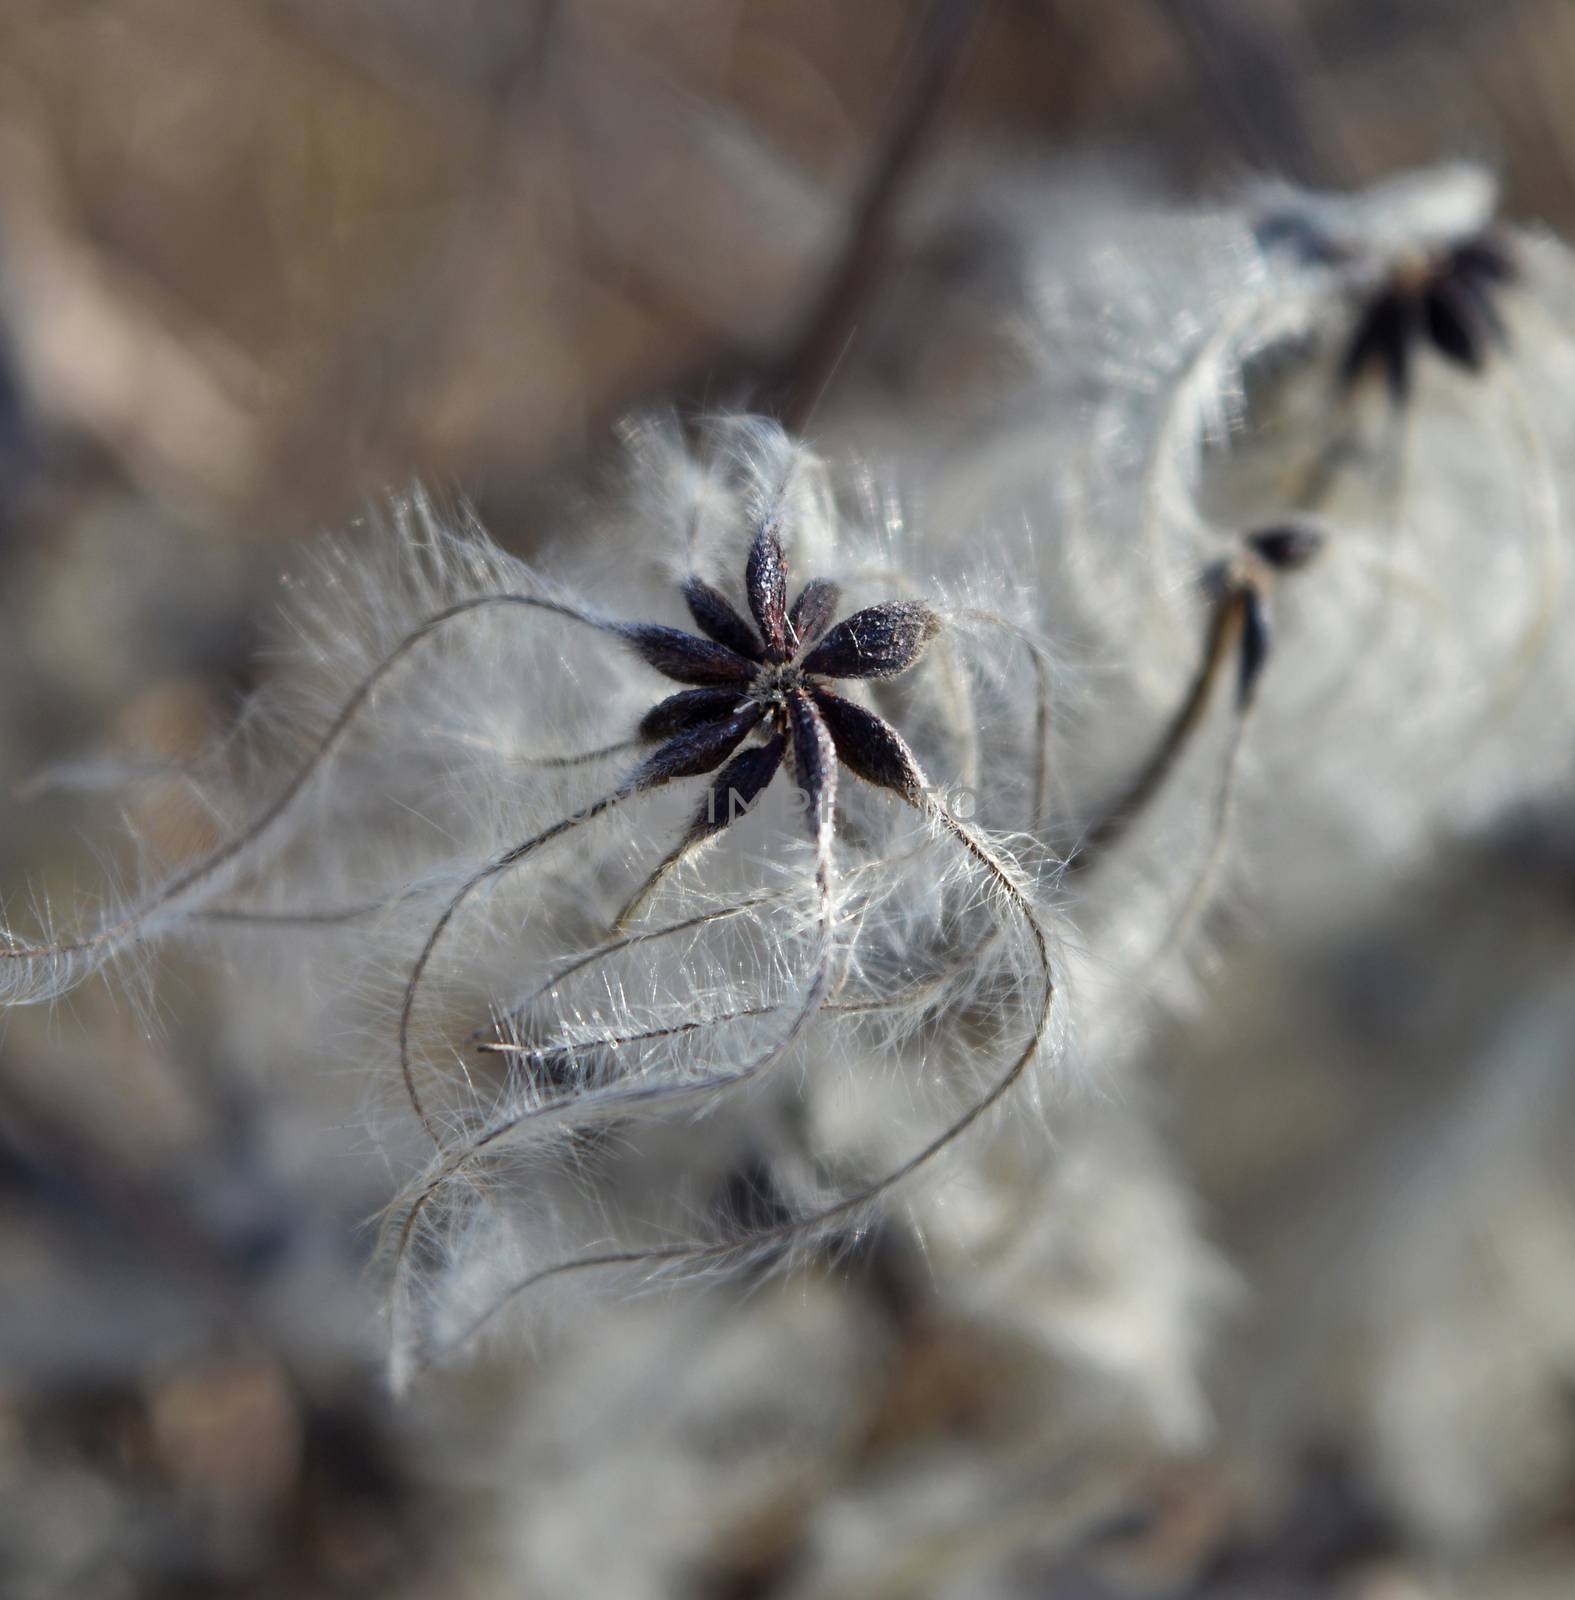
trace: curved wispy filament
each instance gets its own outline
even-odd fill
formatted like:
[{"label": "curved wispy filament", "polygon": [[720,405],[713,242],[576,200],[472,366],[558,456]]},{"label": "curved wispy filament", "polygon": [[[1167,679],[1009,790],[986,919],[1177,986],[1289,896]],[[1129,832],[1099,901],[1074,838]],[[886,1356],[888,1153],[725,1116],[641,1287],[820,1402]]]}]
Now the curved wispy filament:
[{"label": "curved wispy filament", "polygon": [[[248,855],[285,817],[345,739],[380,684],[419,645],[459,618],[492,606],[515,606],[533,609],[605,632],[620,632],[619,626],[562,602],[540,596],[509,592],[461,600],[430,616],[409,633],[362,679],[302,764],[269,803],[250,822],[133,907],[101,923],[94,931],[72,939],[25,944],[6,936],[0,947],[0,964],[18,963],[23,973],[8,996],[14,1004],[56,995],[72,982],[75,968],[83,975],[93,966],[82,957],[105,957],[143,938],[159,917],[176,913],[186,901],[217,890],[230,874],[243,869]],[[29,985],[28,973],[44,966],[47,977]],[[341,911],[331,916],[308,916],[301,920],[347,920]],[[365,914],[365,907],[345,908],[355,915]]]}]

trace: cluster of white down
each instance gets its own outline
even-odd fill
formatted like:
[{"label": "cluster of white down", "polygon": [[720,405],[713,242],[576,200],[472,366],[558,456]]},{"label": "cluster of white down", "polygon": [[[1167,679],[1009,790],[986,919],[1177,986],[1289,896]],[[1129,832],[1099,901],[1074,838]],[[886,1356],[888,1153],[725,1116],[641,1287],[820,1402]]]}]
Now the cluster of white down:
[{"label": "cluster of white down", "polygon": [[[596,597],[599,614],[682,625],[677,576],[697,573],[736,598],[753,534],[767,520],[777,526],[796,583],[819,576],[840,583],[843,614],[889,598],[925,598],[944,619],[942,634],[914,673],[867,686],[869,703],[901,730],[954,824],[839,771],[829,939],[825,938],[804,816],[788,776],[665,881],[627,929],[610,931],[620,907],[671,847],[707,791],[707,778],[621,803],[484,885],[448,922],[414,998],[408,1048],[412,1079],[435,1138],[431,1159],[389,1217],[396,1353],[416,1363],[454,1349],[509,1310],[532,1322],[576,1285],[732,1272],[849,1248],[871,1224],[1004,1124],[1040,1127],[1039,1100],[1061,1028],[1042,848],[1030,835],[1047,768],[1049,668],[1035,637],[981,582],[961,591],[904,559],[900,528],[859,529],[836,512],[822,464],[768,423],[732,418],[708,427],[697,454],[665,423],[631,430],[632,476],[617,516],[578,548],[564,588]],[[479,685],[472,640],[423,665],[413,741],[444,716],[448,773],[464,772],[441,816],[465,849],[431,868],[461,882],[512,845],[591,807],[638,757],[625,748],[585,767],[541,769],[540,759],[621,744],[663,687],[645,667],[588,629],[502,616],[490,622]],[[390,985],[367,1019],[396,1017],[411,994],[409,978],[449,897],[439,888],[358,926],[355,939]],[[412,507],[421,535],[463,568],[471,534],[453,543]],[[540,590],[540,578],[515,572],[508,587]],[[399,708],[380,707],[378,744]]]},{"label": "cluster of white down", "polygon": [[[578,1288],[621,1293],[680,1276],[728,1277],[835,1256],[884,1229],[915,1242],[948,1304],[1120,1389],[1174,1437],[1205,1425],[1196,1369],[1210,1322],[1232,1292],[1152,1136],[1131,1070],[1150,994],[1211,950],[1210,910],[1243,903],[1266,922],[1335,916],[1424,849],[1568,778],[1574,662],[1562,619],[1570,555],[1563,500],[1572,275],[1558,246],[1516,236],[1521,276],[1503,298],[1511,346],[1469,375],[1422,354],[1411,403],[1396,409],[1371,381],[1341,402],[1334,373],[1364,299],[1418,249],[1481,232],[1494,198],[1478,172],[1450,170],[1349,201],[1265,192],[1225,211],[1173,216],[1048,192],[1042,232],[1018,226],[1024,295],[998,319],[1018,348],[1008,377],[956,405],[957,427],[828,419],[811,448],[757,418],[634,422],[624,431],[625,481],[523,567],[471,523],[412,495],[295,586],[296,663],[247,723],[218,812],[247,842],[112,909],[60,947],[17,930],[2,965],[9,999],[49,999],[94,966],[175,932],[223,942],[249,982],[264,951],[281,952],[293,1008],[335,1061],[363,1067],[380,1136],[406,1177],[386,1226],[396,1376],[464,1353],[479,1336],[580,1316]],[[627,932],[608,931],[629,894],[673,846],[709,781],[702,777],[598,808],[640,759],[632,732],[665,687],[609,631],[620,620],[686,626],[676,579],[697,573],[737,599],[751,538],[770,520],[795,576],[839,582],[844,612],[895,597],[924,599],[944,626],[913,673],[856,690],[904,736],[941,801],[926,811],[840,771],[830,914],[817,897],[814,855],[786,781],[664,882]],[[1263,590],[1273,641],[1251,717],[1238,715],[1227,670],[1129,829],[1101,831],[1195,682],[1211,626],[1210,572],[1241,557],[1246,533],[1293,519],[1317,526],[1321,553]],[[1334,264],[1265,220],[1285,215],[1340,250]],[[885,453],[879,474],[849,465],[876,433]]]},{"label": "cluster of white down", "polygon": [[[1509,343],[1469,374],[1422,350],[1409,405],[1397,407],[1373,377],[1342,396],[1337,369],[1366,298],[1418,256],[1493,226],[1494,188],[1477,168],[1446,168],[1350,198],[1266,192],[1221,213],[1100,217],[1084,232],[1054,219],[1026,257],[1025,379],[1003,390],[989,435],[975,429],[949,454],[930,442],[905,470],[933,525],[1018,530],[1013,572],[1035,592],[1036,624],[1085,667],[1076,700],[1078,758],[1068,773],[1074,838],[1149,733],[1174,711],[1204,646],[1208,603],[1201,579],[1253,530],[1296,520],[1322,532],[1325,549],[1305,570],[1280,578],[1268,603],[1275,643],[1244,745],[1235,813],[1254,841],[1253,868],[1303,916],[1310,898],[1344,896],[1379,865],[1397,866],[1452,828],[1469,827],[1568,778],[1568,742],[1551,731],[1566,724],[1573,651],[1562,621],[1571,557],[1566,499],[1571,422],[1559,400],[1575,368],[1566,322],[1573,279],[1564,247],[1526,232],[1508,235],[1522,277],[1500,297]],[[1184,781],[1154,816],[1155,871],[1174,870],[1175,840],[1197,817]],[[1266,224],[1290,216],[1341,252],[1333,265],[1307,256]]]}]

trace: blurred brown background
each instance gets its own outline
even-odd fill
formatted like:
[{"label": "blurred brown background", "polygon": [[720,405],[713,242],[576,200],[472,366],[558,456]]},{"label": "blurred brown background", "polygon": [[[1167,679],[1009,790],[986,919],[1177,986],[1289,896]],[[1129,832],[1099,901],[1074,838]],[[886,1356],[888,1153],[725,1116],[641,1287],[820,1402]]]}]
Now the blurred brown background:
[{"label": "blurred brown background", "polygon": [[[730,361],[764,360],[817,290],[913,59],[927,8],[910,0],[623,0],[445,5],[316,0],[211,5],[195,0],[10,0],[0,15],[0,172],[7,322],[24,412],[207,530],[223,518],[261,540],[344,516],[368,487],[422,473],[506,504],[528,497],[543,466],[590,447],[627,403]],[[1380,3],[998,3],[949,9],[983,13],[941,132],[941,142],[1056,152],[1125,148],[1188,193],[1261,170],[1343,186],[1449,154],[1478,155],[1503,169],[1510,213],[1564,224],[1575,205],[1567,100],[1575,58],[1575,19],[1562,4]]]},{"label": "blurred brown background", "polygon": [[[0,690],[0,881],[13,914],[43,893],[66,905],[98,881],[93,841],[119,805],[172,853],[162,807],[131,794],[25,800],[17,786],[66,758],[184,759],[224,726],[243,690],[279,578],[303,543],[415,476],[470,496],[504,544],[528,549],[550,495],[600,450],[612,421],[631,404],[672,394],[703,401],[753,394],[795,346],[844,257],[850,221],[923,51],[928,5],[889,0],[0,0],[0,618],[8,664]],[[92,988],[60,1019],[21,1017],[0,1042],[0,1503],[0,1593],[455,1593],[443,1465],[373,1398],[353,1359],[308,1355],[249,1316],[256,1275],[295,1229],[328,1238],[333,1263],[356,1262],[371,1185],[312,1182],[249,1088],[226,1083],[221,1031],[191,976],[174,1037]],[[1552,0],[1002,0],[935,10],[981,18],[918,161],[942,176],[961,151],[1056,157],[1112,152],[1181,195],[1218,194],[1252,172],[1342,186],[1460,153],[1500,168],[1510,216],[1575,226],[1575,8]],[[890,285],[928,260],[919,169],[881,281]]]},{"label": "blurred brown background", "polygon": [[[1345,185],[1448,155],[1481,155],[1504,172],[1509,214],[1562,226],[1575,215],[1574,135],[1564,111],[1575,79],[1575,13],[1548,0],[1208,3],[860,0],[472,0],[454,5],[362,0],[8,0],[0,9],[0,512],[14,669],[28,677],[0,731],[12,772],[71,749],[168,675],[244,673],[256,620],[290,548],[412,477],[471,496],[505,544],[529,545],[547,476],[585,459],[630,404],[666,394],[737,399],[790,348],[835,270],[861,186],[875,164],[935,15],[971,38],[915,167],[940,174],[958,151],[1075,158],[1112,150],[1184,194],[1216,193],[1256,171]],[[900,248],[887,263],[887,285],[910,268]]]}]

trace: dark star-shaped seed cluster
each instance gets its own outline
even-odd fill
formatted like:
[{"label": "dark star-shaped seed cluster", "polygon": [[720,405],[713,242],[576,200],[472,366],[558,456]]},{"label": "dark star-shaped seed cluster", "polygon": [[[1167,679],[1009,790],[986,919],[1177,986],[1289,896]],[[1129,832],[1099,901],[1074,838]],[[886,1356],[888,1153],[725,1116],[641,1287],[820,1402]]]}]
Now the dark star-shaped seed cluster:
[{"label": "dark star-shaped seed cluster", "polygon": [[1505,329],[1497,302],[1500,291],[1517,277],[1515,262],[1502,236],[1487,230],[1433,255],[1400,265],[1364,307],[1341,361],[1341,383],[1348,389],[1371,371],[1382,376],[1396,406],[1408,400],[1415,354],[1428,345],[1453,364],[1472,373],[1483,369],[1491,345],[1505,342]]},{"label": "dark star-shaped seed cluster", "polygon": [[[718,772],[709,793],[664,869],[724,827],[763,794],[790,752],[799,789],[806,799],[812,833],[823,850],[829,837],[839,761],[860,778],[918,805],[925,779],[904,739],[882,717],[830,690],[827,679],[892,679],[913,667],[942,625],[935,611],[920,602],[906,601],[873,605],[832,626],[840,598],[838,586],[821,578],[807,582],[789,609],[787,602],[788,568],[779,539],[769,522],[757,533],[746,564],[745,591],[754,626],[713,586],[694,576],[682,585],[686,603],[703,637],[657,624],[623,624],[617,631],[648,665],[687,688],[662,700],[641,720],[639,736],[659,744],[630,782],[641,789],[680,778]],[[758,731],[765,739],[740,749]]]}]

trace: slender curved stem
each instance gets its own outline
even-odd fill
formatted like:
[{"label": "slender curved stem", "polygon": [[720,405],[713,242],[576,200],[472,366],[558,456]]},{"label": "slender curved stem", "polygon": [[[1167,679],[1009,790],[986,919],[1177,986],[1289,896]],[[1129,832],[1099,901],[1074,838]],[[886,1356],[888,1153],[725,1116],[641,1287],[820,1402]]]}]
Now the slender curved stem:
[{"label": "slender curved stem", "polygon": [[479,596],[456,603],[433,615],[407,634],[367,675],[338,712],[302,766],[253,820],[194,864],[181,871],[140,904],[78,939],[29,945],[7,941],[0,945],[0,961],[33,961],[74,956],[108,948],[138,936],[140,930],[159,913],[173,909],[184,897],[201,890],[242,861],[245,852],[280,822],[344,739],[379,685],[410,652],[453,620],[489,606],[506,605],[534,608],[603,631],[613,631],[615,625],[563,603],[536,596],[512,593]]},{"label": "slender curved stem", "polygon": [[[540,997],[586,967],[609,958],[632,945],[664,939],[722,921],[738,918],[766,905],[779,904],[792,897],[791,892],[769,888],[744,897],[729,905],[716,907],[677,922],[628,932],[603,942],[558,967],[492,1023],[471,1031],[464,1043],[475,1045],[505,1024],[518,1021]],[[893,858],[859,864],[841,875],[842,886],[879,870],[902,864],[919,853],[917,849]]]},{"label": "slender curved stem", "polygon": [[1049,783],[1049,763],[1048,752],[1052,690],[1052,669],[1050,656],[1043,642],[1030,630],[997,613],[985,609],[969,608],[955,613],[959,620],[992,626],[1009,635],[1027,650],[1033,663],[1036,680],[1034,738],[1035,760],[1030,832],[1039,833],[1047,823],[1046,806]]},{"label": "slender curved stem", "polygon": [[[816,877],[819,939],[815,963],[802,998],[784,1033],[749,1062],[694,1087],[696,1093],[734,1086],[758,1076],[790,1048],[822,1006],[830,984],[833,942],[831,880],[824,850],[818,848]],[[540,844],[562,832],[572,819],[505,854],[465,884],[434,927],[406,988],[400,1026],[400,1056],[406,1090],[422,1124],[435,1144],[441,1144],[417,1093],[409,1063],[408,1024],[420,978],[444,928],[465,897],[482,882],[511,866]],[[403,1220],[395,1249],[395,1295],[390,1308],[390,1325],[397,1349],[401,1300],[397,1292],[399,1269],[407,1255],[418,1213],[443,1177],[439,1178],[421,1195]],[[617,1100],[618,1109],[628,1109],[640,1101],[668,1097],[673,1091],[655,1084],[621,1092]],[[599,803],[601,810],[623,796],[614,795]],[[634,943],[639,935],[630,935],[623,942]]]},{"label": "slender curved stem", "polygon": [[1144,964],[1152,968],[1188,937],[1203,909],[1224,857],[1234,813],[1240,773],[1240,759],[1253,710],[1250,704],[1235,720],[1215,797],[1209,849],[1189,891],[1178,907],[1166,931]]},{"label": "slender curved stem", "polygon": [[547,844],[599,816],[636,793],[659,786],[661,779],[640,784],[626,783],[573,814],[558,821],[523,842],[517,844],[471,875],[450,898],[430,929],[408,977],[403,994],[397,1034],[401,1075],[410,1105],[434,1144],[440,1144],[438,1132],[431,1120],[415,1082],[410,1053],[410,1029],[417,996],[426,971],[447,928],[466,901],[482,885],[503,874]]},{"label": "slender curved stem", "polygon": [[522,999],[513,1004],[492,1023],[473,1030],[466,1038],[465,1044],[476,1045],[490,1032],[496,1032],[506,1024],[516,1022],[538,998],[584,968],[639,943],[667,938],[721,921],[744,915],[761,905],[779,897],[775,890],[751,896],[730,906],[715,908],[680,921],[655,928],[636,930],[603,942],[558,967]]},{"label": "slender curved stem", "polygon": [[617,913],[609,925],[609,932],[616,936],[622,936],[638,912],[685,859],[711,841],[708,835],[699,839],[686,837],[669,852],[645,880],[637,887]]},{"label": "slender curved stem", "polygon": [[[447,1183],[481,1158],[492,1145],[526,1123],[546,1116],[585,1111],[584,1098],[517,1111],[488,1125],[462,1148],[449,1156],[416,1193],[405,1212],[397,1238],[393,1270],[397,1276],[405,1258],[421,1214]],[[769,1015],[780,1007],[774,1004],[738,1008],[637,1033],[578,1041],[564,1048],[576,1050],[622,1047],[686,1035]],[[852,1001],[827,1001],[821,1008],[823,1014],[858,1016],[899,1009],[944,986],[944,978],[934,978],[895,993]],[[631,1093],[601,1101],[590,1109],[609,1115],[622,1114],[661,1092],[637,1088]],[[551,1054],[550,1050],[505,1043],[482,1045],[483,1050],[522,1056]],[[735,1075],[707,1080],[707,1089],[731,1088],[738,1080]]]},{"label": "slender curved stem", "polygon": [[[275,908],[236,906],[205,907],[192,912],[192,920],[240,926],[334,926],[367,917],[430,892],[426,887],[408,885],[378,898],[341,906]],[[518,759],[518,764],[544,769],[568,769],[587,765],[642,748],[642,741],[630,738],[575,755]]]},{"label": "slender curved stem", "polygon": [[338,926],[372,916],[393,906],[418,897],[424,891],[407,887],[388,896],[339,906],[313,906],[277,909],[230,906],[202,908],[191,913],[191,920],[202,923],[247,927],[275,927],[279,926],[320,927]]},{"label": "slender curved stem", "polygon": [[1163,574],[1169,570],[1164,557],[1163,528],[1167,495],[1171,493],[1188,506],[1194,529],[1204,525],[1192,501],[1192,491],[1184,481],[1177,485],[1176,457],[1189,427],[1194,430],[1205,399],[1218,391],[1216,370],[1234,345],[1245,336],[1259,318],[1268,318],[1273,300],[1262,292],[1252,295],[1210,331],[1170,381],[1168,399],[1157,424],[1142,474],[1140,547],[1147,571]]},{"label": "slender curved stem", "polygon": [[515,756],[510,759],[514,765],[545,770],[566,770],[592,764],[617,755],[629,754],[643,747],[643,741],[637,738],[622,740],[581,753],[552,756]]},{"label": "slender curved stem", "polygon": [[[615,1048],[689,1033],[710,1027],[771,1014],[778,1007],[773,1004],[745,1007],[627,1035],[608,1035],[575,1041],[561,1046],[537,1046],[505,1041],[486,1042],[478,1046],[478,1051],[527,1058],[542,1058],[561,1053],[602,1048]],[[934,977],[899,991],[858,1001],[828,1001],[821,1009],[828,1014],[866,1014],[899,1009],[917,998],[940,989],[945,980]],[[507,1119],[507,1125],[494,1125],[483,1132],[466,1150],[472,1152],[520,1123],[520,1117]]]},{"label": "slender curved stem", "polygon": [[748,1250],[779,1245],[863,1210],[918,1171],[968,1131],[1011,1091],[1037,1056],[1048,1033],[1056,990],[1047,934],[1031,902],[1001,858],[975,832],[926,796],[916,806],[951,835],[1001,890],[1030,932],[1043,979],[1031,1036],[1006,1071],[957,1118],[899,1166],[840,1201],[817,1212],[750,1232],[745,1238],[718,1245],[687,1245],[601,1253],[569,1259],[541,1268],[515,1283],[445,1345],[424,1355],[416,1364],[422,1368],[469,1341],[498,1311],[541,1283],[575,1272],[626,1265],[658,1266],[681,1263],[694,1266],[725,1262]]},{"label": "slender curved stem", "polygon": [[1164,787],[1198,729],[1237,650],[1245,623],[1249,594],[1243,586],[1230,583],[1216,600],[1205,650],[1185,698],[1167,726],[1157,746],[1123,795],[1093,824],[1067,866],[1069,871],[1082,871],[1101,860],[1132,829]]},{"label": "slender curved stem", "polygon": [[858,200],[837,264],[776,375],[776,413],[785,426],[801,430],[828,386],[880,282],[889,257],[893,228],[911,176],[925,153],[952,84],[965,62],[970,37],[987,12],[986,0],[935,0],[918,26],[915,60]]}]

